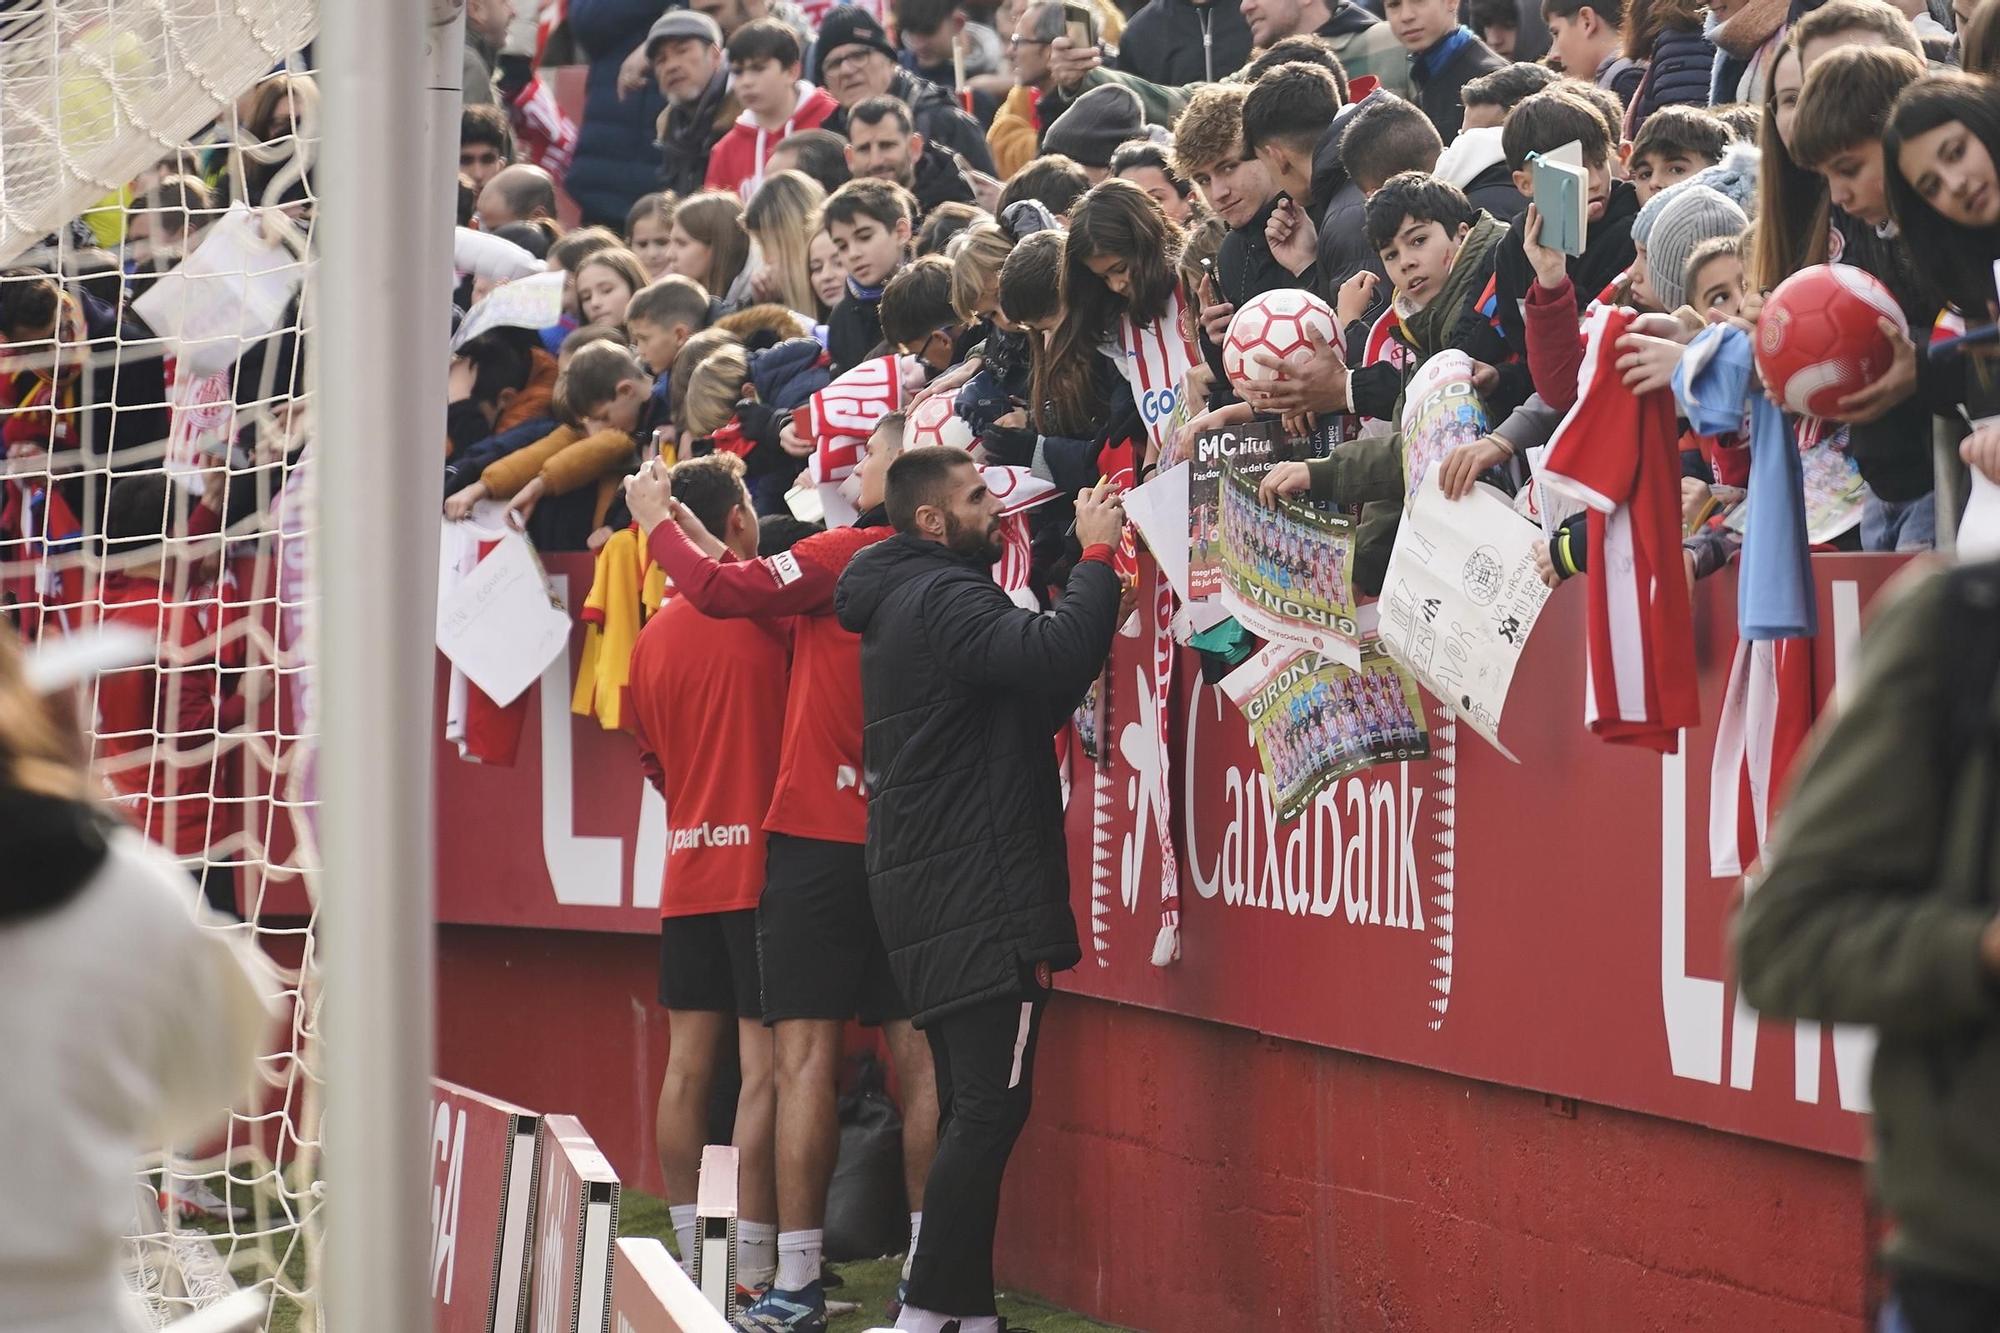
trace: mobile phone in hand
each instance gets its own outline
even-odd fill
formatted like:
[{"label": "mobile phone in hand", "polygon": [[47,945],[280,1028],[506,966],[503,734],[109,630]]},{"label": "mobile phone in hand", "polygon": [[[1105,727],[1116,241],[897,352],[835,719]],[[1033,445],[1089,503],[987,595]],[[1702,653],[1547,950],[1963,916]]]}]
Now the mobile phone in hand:
[{"label": "mobile phone in hand", "polygon": [[1099,40],[1097,18],[1094,10],[1088,3],[1081,3],[1077,0],[1065,0],[1063,7],[1066,34],[1073,47],[1080,50],[1097,46]]}]

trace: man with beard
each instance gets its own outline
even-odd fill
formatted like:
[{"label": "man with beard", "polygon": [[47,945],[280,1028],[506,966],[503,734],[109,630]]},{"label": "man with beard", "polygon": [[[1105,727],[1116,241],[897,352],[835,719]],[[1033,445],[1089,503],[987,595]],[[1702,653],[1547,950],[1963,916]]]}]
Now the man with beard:
[{"label": "man with beard", "polygon": [[942,1121],[899,1330],[986,1332],[999,1329],[992,1287],[992,1250],[1004,1167],[1029,1111],[1036,1040],[1054,969],[1072,968],[1081,956],[1069,895],[1060,783],[1053,738],[1104,665],[1119,616],[1120,583],[1110,564],[1124,515],[1108,485],[1086,490],[1078,497],[1076,535],[1084,550],[1054,611],[1035,613],[1016,606],[989,574],[1002,549],[1000,508],[967,452],[945,446],[904,450],[886,474],[886,510],[896,535],[857,554],[840,579],[834,602],[841,624],[862,635],[863,755],[869,802],[866,853],[872,903],[895,980],[933,1054]]},{"label": "man with beard", "polygon": [[974,203],[973,187],[951,156],[916,132],[909,108],[892,96],[866,98],[848,111],[846,162],[854,176],[889,180],[911,191],[925,215],[944,202]]}]

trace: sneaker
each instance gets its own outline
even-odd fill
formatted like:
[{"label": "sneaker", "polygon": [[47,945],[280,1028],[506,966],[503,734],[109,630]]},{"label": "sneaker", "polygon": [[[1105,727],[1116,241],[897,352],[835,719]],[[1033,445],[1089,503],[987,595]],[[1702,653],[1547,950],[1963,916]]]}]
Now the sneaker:
[{"label": "sneaker", "polygon": [[885,1317],[892,1324],[898,1320],[908,1297],[909,1284],[907,1279],[899,1279],[894,1292],[885,1302]]},{"label": "sneaker", "polygon": [[734,1303],[737,1310],[747,1310],[756,1304],[770,1288],[768,1283],[753,1288],[739,1282],[736,1287]]},{"label": "sneaker", "polygon": [[165,1187],[160,1191],[159,1200],[161,1212],[177,1221],[185,1221],[197,1216],[204,1216],[227,1222],[244,1221],[250,1216],[247,1209],[230,1203],[218,1194],[204,1179],[184,1177],[170,1177]]},{"label": "sneaker", "polygon": [[755,1304],[737,1316],[732,1326],[739,1333],[825,1333],[827,1325],[826,1303],[821,1285],[816,1281],[799,1291],[783,1291],[773,1288],[765,1291]]}]

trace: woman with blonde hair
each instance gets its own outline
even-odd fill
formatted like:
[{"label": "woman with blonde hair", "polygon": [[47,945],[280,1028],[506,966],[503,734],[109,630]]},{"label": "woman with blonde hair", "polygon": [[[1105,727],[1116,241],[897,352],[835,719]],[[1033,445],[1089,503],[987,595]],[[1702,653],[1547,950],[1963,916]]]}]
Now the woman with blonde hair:
[{"label": "woman with blonde hair", "polygon": [[199,1138],[249,1087],[271,1020],[267,997],[278,994],[267,963],[202,905],[199,888],[170,856],[97,802],[70,699],[46,696],[31,682],[12,630],[0,625],[0,861],[0,1047],[0,1122],[26,1151],[14,1153],[0,1179],[0,1305],[9,1326],[68,1333],[150,1327],[121,1278],[123,1220],[130,1217],[140,1151]]},{"label": "woman with blonde hair", "polygon": [[788,170],[769,174],[751,197],[742,217],[744,226],[762,258],[752,279],[751,292],[758,301],[777,302],[823,323],[829,311],[818,299],[810,274],[810,242],[813,232],[812,219],[826,196],[823,187],[802,172]]},{"label": "woman with blonde hair", "polygon": [[734,194],[716,191],[703,191],[683,201],[676,212],[670,232],[668,268],[699,283],[709,294],[729,293],[746,266],[750,240],[743,224],[742,205]]}]

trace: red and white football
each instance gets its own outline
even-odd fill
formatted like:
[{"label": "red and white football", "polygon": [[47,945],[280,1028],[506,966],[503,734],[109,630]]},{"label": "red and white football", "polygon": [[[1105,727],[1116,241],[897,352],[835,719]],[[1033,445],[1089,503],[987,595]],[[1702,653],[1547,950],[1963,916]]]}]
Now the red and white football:
[{"label": "red and white football", "polygon": [[1875,277],[1850,265],[1826,264],[1804,268],[1781,283],[1767,299],[1757,321],[1755,364],[1768,396],[1787,411],[1821,418],[1836,412],[1839,401],[1881,377],[1890,367],[1896,348],[1877,323],[1886,318],[1907,334],[1906,319],[1890,291]]},{"label": "red and white football", "polygon": [[926,399],[908,412],[904,444],[908,448],[945,445],[970,450],[974,437],[970,426],[955,413],[952,395],[941,393]]},{"label": "red and white football", "polygon": [[1314,293],[1301,289],[1279,289],[1258,294],[1243,304],[1233,315],[1225,333],[1222,351],[1224,370],[1233,385],[1274,379],[1276,371],[1251,358],[1251,353],[1264,352],[1282,363],[1301,364],[1311,359],[1312,348],[1308,330],[1317,332],[1324,342],[1339,344],[1333,310]]}]

